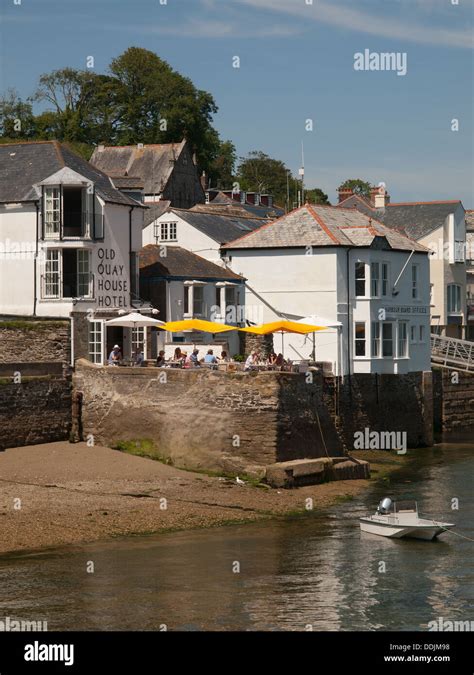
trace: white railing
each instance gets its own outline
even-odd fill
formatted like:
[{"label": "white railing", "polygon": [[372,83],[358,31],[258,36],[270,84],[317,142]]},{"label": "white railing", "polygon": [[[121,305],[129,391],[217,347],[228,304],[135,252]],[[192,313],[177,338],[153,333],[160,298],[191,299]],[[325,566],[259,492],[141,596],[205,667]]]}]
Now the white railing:
[{"label": "white railing", "polygon": [[468,341],[431,334],[431,346],[432,362],[439,365],[449,368],[453,368],[470,372],[474,372],[474,342]]}]

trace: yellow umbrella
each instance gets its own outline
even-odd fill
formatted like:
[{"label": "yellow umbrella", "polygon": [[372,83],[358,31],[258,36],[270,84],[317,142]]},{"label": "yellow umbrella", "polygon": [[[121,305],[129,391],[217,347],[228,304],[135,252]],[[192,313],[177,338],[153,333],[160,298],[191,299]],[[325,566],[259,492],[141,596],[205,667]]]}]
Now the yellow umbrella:
[{"label": "yellow umbrella", "polygon": [[280,333],[282,337],[282,355],[284,352],[284,347],[283,334],[286,333],[307,334],[326,329],[328,326],[318,326],[300,323],[287,320],[279,320],[279,321],[263,324],[259,326],[253,326],[240,329],[242,331],[260,335],[265,335],[273,333]]},{"label": "yellow umbrella", "polygon": [[188,319],[180,321],[168,322],[163,325],[158,325],[158,328],[171,332],[194,331],[207,332],[213,334],[221,333],[237,329],[236,327],[225,325],[227,324],[218,323],[197,319]]},{"label": "yellow umbrella", "polygon": [[327,326],[317,326],[299,323],[287,320],[281,320],[279,321],[263,324],[259,326],[252,326],[240,329],[242,331],[256,334],[265,335],[277,332],[282,333],[289,333],[306,334],[320,330],[324,330]]}]

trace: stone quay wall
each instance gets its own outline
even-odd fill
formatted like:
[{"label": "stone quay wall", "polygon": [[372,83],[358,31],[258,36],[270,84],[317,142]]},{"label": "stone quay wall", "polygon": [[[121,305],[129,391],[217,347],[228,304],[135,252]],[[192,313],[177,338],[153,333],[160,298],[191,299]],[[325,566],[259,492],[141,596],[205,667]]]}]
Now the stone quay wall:
[{"label": "stone quay wall", "polygon": [[353,449],[354,432],[366,428],[382,431],[407,431],[408,447],[429,445],[433,442],[431,373],[416,373],[405,376],[354,376],[343,383],[338,379],[325,377],[320,373],[313,373],[313,383],[308,383],[306,374],[265,372],[259,373],[229,373],[206,370],[141,369],[101,367],[80,360],[73,378],[74,387],[81,400],[81,420],[73,422],[75,428],[81,428],[83,440],[93,438],[93,442],[113,446],[120,442],[151,440],[159,456],[171,459],[175,465],[195,469],[251,472],[257,467],[304,458],[337,457]]},{"label": "stone quay wall", "polygon": [[69,364],[71,357],[70,322],[66,320],[52,320],[27,318],[15,320],[9,319],[3,321],[0,316],[0,363],[47,363],[52,362]]},{"label": "stone quay wall", "polygon": [[435,430],[439,432],[446,432],[474,430],[474,373],[442,369],[437,369],[433,371],[434,385],[434,420]]}]

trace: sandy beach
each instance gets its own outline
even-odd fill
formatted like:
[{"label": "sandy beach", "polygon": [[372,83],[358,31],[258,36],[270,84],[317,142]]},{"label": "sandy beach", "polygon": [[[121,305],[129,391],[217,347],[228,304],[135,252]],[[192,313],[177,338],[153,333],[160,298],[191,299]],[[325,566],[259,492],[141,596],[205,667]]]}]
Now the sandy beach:
[{"label": "sandy beach", "polygon": [[104,447],[88,447],[85,443],[73,444],[60,442],[50,444],[8,449],[0,454],[0,526],[1,530],[0,553],[31,550],[107,539],[111,537],[204,527],[269,518],[304,511],[307,498],[311,496],[315,510],[326,507],[338,500],[357,495],[383,473],[398,468],[402,459],[386,452],[357,454],[372,463],[372,480],[339,481],[289,490],[276,490],[237,484],[232,480],[181,470],[152,460],[130,455]]}]

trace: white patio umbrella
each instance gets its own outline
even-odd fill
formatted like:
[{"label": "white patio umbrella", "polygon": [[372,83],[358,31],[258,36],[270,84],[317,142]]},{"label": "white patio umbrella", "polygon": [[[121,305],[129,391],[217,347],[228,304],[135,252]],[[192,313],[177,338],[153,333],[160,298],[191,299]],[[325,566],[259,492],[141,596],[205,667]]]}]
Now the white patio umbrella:
[{"label": "white patio umbrella", "polygon": [[[338,356],[339,361],[339,332],[342,327],[342,323],[336,320],[327,319],[318,315],[313,314],[302,318],[295,321],[299,323],[310,325],[320,326],[324,326],[327,328],[337,328],[338,340],[337,348]],[[312,333],[313,339],[312,358],[314,362],[316,357],[315,340],[315,333]]]},{"label": "white patio umbrella", "polygon": [[116,318],[106,321],[106,326],[128,327],[134,329],[144,327],[156,327],[159,325],[163,325],[166,323],[155,318],[144,316],[136,311]]},{"label": "white patio umbrella", "polygon": [[132,312],[132,313],[125,315],[106,321],[106,325],[126,327],[130,327],[132,328],[153,326],[157,328],[157,325],[164,325],[166,323],[155,318],[144,316],[137,312]]}]

